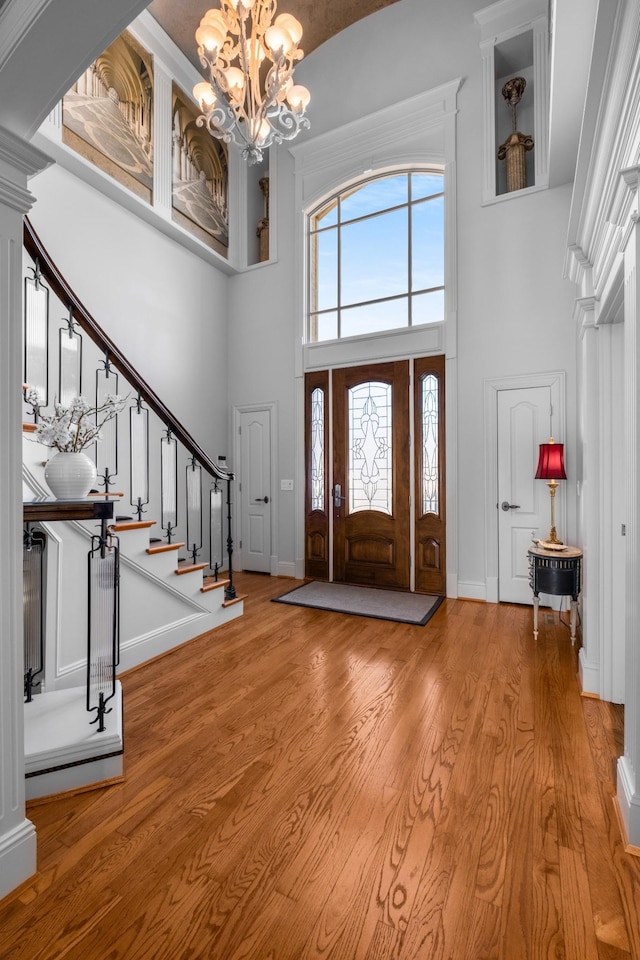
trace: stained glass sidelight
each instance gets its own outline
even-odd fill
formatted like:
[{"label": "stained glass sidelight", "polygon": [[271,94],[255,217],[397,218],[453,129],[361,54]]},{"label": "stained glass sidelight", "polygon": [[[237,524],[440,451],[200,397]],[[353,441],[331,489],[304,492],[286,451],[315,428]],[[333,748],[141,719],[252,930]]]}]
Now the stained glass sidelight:
[{"label": "stained glass sidelight", "polygon": [[324,510],[325,500],[325,465],[324,448],[325,426],[325,391],[318,387],[313,390],[311,397],[311,510]]},{"label": "stained glass sidelight", "polygon": [[390,384],[379,382],[366,382],[350,388],[348,392],[349,444],[349,474],[348,481],[350,513],[366,510],[375,510],[391,515],[393,483],[392,470],[392,388]]},{"label": "stained glass sidelight", "polygon": [[422,515],[429,513],[439,515],[439,478],[438,433],[439,406],[438,379],[432,374],[422,377]]}]

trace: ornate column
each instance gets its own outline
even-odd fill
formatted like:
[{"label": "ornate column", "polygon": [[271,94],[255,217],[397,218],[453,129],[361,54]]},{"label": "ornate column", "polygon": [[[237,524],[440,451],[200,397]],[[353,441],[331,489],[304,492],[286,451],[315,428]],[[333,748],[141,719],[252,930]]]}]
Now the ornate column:
[{"label": "ornate column", "polygon": [[25,881],[36,870],[36,839],[34,826],[25,816],[23,706],[22,595],[22,461],[21,438],[22,406],[22,217],[31,207],[34,199],[27,189],[27,178],[49,165],[49,158],[10,132],[0,128],[0,545],[0,711],[0,898]]},{"label": "ornate column", "polygon": [[640,166],[622,171],[622,177],[632,193],[632,211],[628,219],[621,247],[624,254],[624,373],[626,508],[626,610],[625,633],[625,723],[624,754],[618,762],[617,800],[629,843],[640,848],[640,598],[638,592],[640,573],[640,540],[638,526],[640,519],[640,337],[638,333],[640,298],[640,247],[638,210],[639,206]]}]

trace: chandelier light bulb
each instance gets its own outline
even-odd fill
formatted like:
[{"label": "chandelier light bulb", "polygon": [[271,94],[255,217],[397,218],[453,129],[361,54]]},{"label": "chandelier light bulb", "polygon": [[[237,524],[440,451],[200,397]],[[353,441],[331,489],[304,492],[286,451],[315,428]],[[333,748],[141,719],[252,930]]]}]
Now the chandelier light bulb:
[{"label": "chandelier light bulb", "polygon": [[220,32],[224,36],[227,31],[227,23],[221,9],[210,9],[205,13],[200,22],[200,26],[211,25]]},{"label": "chandelier light bulb", "polygon": [[233,8],[233,9],[237,11],[239,16],[243,19],[250,13],[255,4],[256,0],[228,0]]},{"label": "chandelier light bulb", "polygon": [[210,84],[205,81],[197,83],[193,88],[193,96],[201,106],[212,107],[216,102],[216,96]]},{"label": "chandelier light bulb", "polygon": [[311,96],[309,91],[304,85],[293,85],[287,93],[286,98],[294,111],[303,113],[310,101]]},{"label": "chandelier light bulb", "polygon": [[224,73],[229,93],[235,101],[243,98],[245,82],[245,76],[242,70],[237,67],[229,67]]},{"label": "chandelier light bulb", "polygon": [[274,26],[280,27],[286,30],[291,37],[293,44],[297,46],[300,42],[304,30],[299,22],[293,15],[286,13],[278,15],[274,22]]},{"label": "chandelier light bulb", "polygon": [[286,56],[294,45],[291,36],[287,30],[278,25],[274,24],[265,31],[265,41],[271,53],[271,59],[276,60],[282,56]]},{"label": "chandelier light bulb", "polygon": [[224,42],[224,33],[222,33],[214,26],[207,23],[199,27],[196,32],[196,41],[198,45],[204,48],[210,53],[215,53],[216,57],[218,51],[222,46]]}]

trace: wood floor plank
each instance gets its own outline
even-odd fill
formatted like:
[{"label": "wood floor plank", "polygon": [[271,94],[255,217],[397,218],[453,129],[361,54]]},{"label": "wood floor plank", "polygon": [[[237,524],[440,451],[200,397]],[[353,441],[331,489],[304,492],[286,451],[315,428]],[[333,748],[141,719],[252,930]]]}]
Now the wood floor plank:
[{"label": "wood floor plank", "polygon": [[576,652],[556,612],[542,611],[538,641],[533,640],[531,608],[447,600],[424,628],[270,603],[294,584],[265,576],[239,574],[237,588],[247,595],[244,617],[124,675],[125,782],[28,808],[38,834],[38,874],[17,893],[0,904],[0,955],[10,960],[388,960],[635,960],[640,957],[640,861],[624,853],[613,808],[617,756],[622,750],[623,708],[579,697]]}]

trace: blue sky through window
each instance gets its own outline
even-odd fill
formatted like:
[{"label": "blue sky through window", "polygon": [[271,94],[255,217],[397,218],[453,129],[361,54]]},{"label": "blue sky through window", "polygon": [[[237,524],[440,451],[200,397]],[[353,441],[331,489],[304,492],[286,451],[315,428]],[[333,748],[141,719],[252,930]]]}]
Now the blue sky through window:
[{"label": "blue sky through window", "polygon": [[310,340],[334,339],[444,320],[444,212],[443,175],[431,172],[413,172],[385,176],[356,186],[333,198],[310,218]]}]

